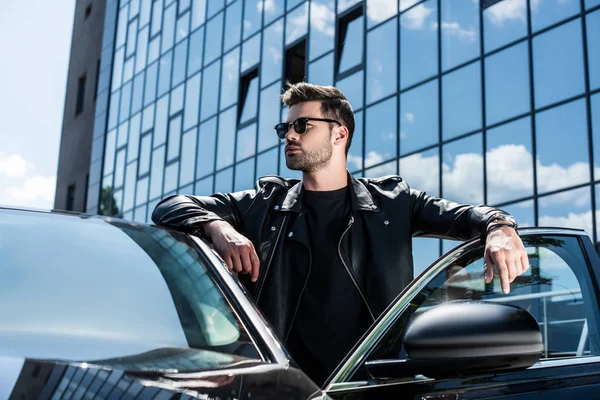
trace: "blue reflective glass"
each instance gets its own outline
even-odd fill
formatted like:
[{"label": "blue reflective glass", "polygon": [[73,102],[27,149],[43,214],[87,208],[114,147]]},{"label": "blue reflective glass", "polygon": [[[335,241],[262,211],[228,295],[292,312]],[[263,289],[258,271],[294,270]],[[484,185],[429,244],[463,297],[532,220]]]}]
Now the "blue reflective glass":
[{"label": "blue reflective glass", "polygon": [[114,183],[114,188],[120,188],[123,184],[124,180],[125,162],[125,152],[126,149],[119,150],[116,155],[115,168]]},{"label": "blue reflective glass", "polygon": [[333,72],[334,74],[333,60],[334,62],[334,54],[330,53],[329,55],[323,57],[316,61],[309,64],[308,71],[308,81],[313,84],[327,86],[333,85],[334,79]]},{"label": "blue reflective glass", "polygon": [[184,89],[185,85],[181,84],[180,86],[172,90],[171,95],[170,108],[169,115],[172,115],[182,110],[184,101]]},{"label": "blue reflective glass", "polygon": [[285,0],[269,0],[267,1],[259,2],[260,8],[259,6],[259,11],[264,9],[264,25],[267,25],[276,19],[283,15],[284,9],[284,4]]},{"label": "blue reflective glass", "polygon": [[266,86],[272,82],[281,78],[282,72],[283,48],[283,21],[279,20],[265,29],[264,34],[261,62],[261,83],[263,87]]},{"label": "blue reflective glass", "polygon": [[398,2],[394,0],[395,1],[383,0],[366,0],[366,4],[367,26],[369,28],[375,25],[384,21],[398,13]]},{"label": "blue reflective glass", "polygon": [[218,93],[219,87],[219,83],[221,62],[217,61],[204,70],[201,106],[201,121],[213,115],[217,112],[218,103],[215,99],[215,93]]},{"label": "blue reflective glass", "polygon": [[217,117],[214,117],[200,125],[198,135],[198,145],[196,163],[196,177],[202,177],[211,174],[214,170],[215,151],[216,143],[216,127]]},{"label": "blue reflective glass", "polygon": [[350,8],[352,6],[362,1],[360,0],[338,0],[338,14],[343,12]]},{"label": "blue reflective glass", "polygon": [[136,180],[136,176],[137,162],[134,162],[127,165],[126,169],[125,178],[124,188],[123,203],[123,209],[128,210],[132,209],[134,205],[135,186]]},{"label": "blue reflective glass", "polygon": [[355,113],[355,130],[352,139],[351,146],[348,152],[347,158],[347,162],[348,168],[351,172],[361,170],[363,169],[363,111],[358,111],[360,112]]},{"label": "blue reflective glass", "polygon": [[163,2],[162,0],[155,0],[152,6],[152,10],[151,31],[151,36],[153,36],[160,32],[162,26]]},{"label": "blue reflective glass", "polygon": [[112,130],[107,133],[106,137],[104,157],[104,162],[103,175],[106,176],[114,171],[114,161],[116,146],[116,130]]},{"label": "blue reflective glass", "polygon": [[158,36],[151,40],[148,46],[148,59],[147,63],[149,64],[157,60],[160,54],[159,55],[160,43],[160,36]]},{"label": "blue reflective glass", "polygon": [[580,1],[576,0],[559,0],[537,1],[533,0],[531,4],[531,17],[532,31],[536,31],[553,24],[580,12]]},{"label": "blue reflective glass", "polygon": [[486,155],[487,199],[487,204],[497,204],[533,195],[533,178],[534,180],[531,127],[531,117],[526,117],[487,131]]},{"label": "blue reflective glass", "polygon": [[220,172],[215,175],[215,193],[229,193],[232,191],[233,183],[233,166]]},{"label": "blue reflective glass", "polygon": [[[150,177],[145,177],[137,182],[136,190],[136,194],[135,205],[138,206],[144,204],[148,200],[149,178]],[[134,217],[135,219],[135,214]]]},{"label": "blue reflective glass", "polygon": [[150,157],[151,153],[152,135],[148,134],[143,136],[141,140],[139,166],[138,172],[139,176],[142,176],[150,171]]},{"label": "blue reflective glass", "polygon": [[397,117],[397,98],[393,97],[366,110],[366,124],[365,131],[368,132],[365,139],[365,167],[369,167],[380,163],[389,159],[397,157]]},{"label": "blue reflective glass", "polygon": [[161,47],[161,54],[163,54],[172,48],[174,43],[175,35],[176,18],[177,4],[174,4],[167,8],[164,12],[163,24],[161,36],[162,36]]},{"label": "blue reflective glass", "polygon": [[139,15],[140,19],[140,26],[144,26],[146,24],[150,22],[152,0],[142,0],[141,3],[140,11]]},{"label": "blue reflective glass", "polygon": [[206,24],[206,35],[204,57],[204,64],[205,66],[217,58],[221,55],[221,50],[223,38],[223,12],[221,12]]},{"label": "blue reflective glass", "polygon": [[145,86],[144,105],[146,106],[151,103],[156,99],[157,81],[158,71],[158,67],[159,63],[155,63],[147,68]]},{"label": "blue reflective glass", "polygon": [[236,161],[242,160],[250,156],[255,154],[256,138],[256,134],[257,124],[255,123],[244,128],[239,130],[237,136],[237,140]]},{"label": "blue reflective glass", "polygon": [[131,113],[134,114],[140,111],[142,107],[143,94],[144,88],[144,74],[146,73],[142,72],[135,77],[133,81],[133,90],[131,104]]},{"label": "blue reflective glass", "polygon": [[135,73],[139,73],[147,65],[146,61],[148,46],[148,36],[149,28],[145,26],[140,32],[137,39],[136,56],[135,69]]},{"label": "blue reflective glass", "polygon": [[476,62],[442,77],[442,126],[443,138],[446,140],[471,131],[476,130],[481,128],[482,121],[481,98],[481,71],[480,63]]},{"label": "blue reflective glass", "polygon": [[127,30],[128,14],[128,5],[124,5],[126,6],[119,12],[118,19],[117,32],[115,42],[115,47],[117,48],[123,45],[125,42]]},{"label": "blue reflective glass", "polygon": [[533,38],[533,65],[534,73],[535,105],[538,108],[584,92],[585,87],[584,82],[583,53],[581,38],[581,23],[579,19],[547,32]]},{"label": "blue reflective glass", "polygon": [[339,60],[338,73],[341,73],[351,68],[361,64],[363,60],[363,43],[364,21],[364,17],[361,16],[349,22],[347,26],[344,40],[341,46],[341,53]]},{"label": "blue reflective glass", "polygon": [[594,7],[592,6],[600,5],[600,0],[585,0],[585,8],[588,9]]},{"label": "blue reflective glass", "polygon": [[420,1],[421,0],[400,0],[399,3],[399,9],[401,13],[414,5]]},{"label": "blue reflective glass", "polygon": [[119,122],[122,122],[129,118],[129,112],[131,108],[132,83],[133,82],[127,82],[123,87],[121,93],[121,97],[119,117]]},{"label": "blue reflective glass", "polygon": [[591,91],[600,87],[600,10],[586,15],[587,44],[588,58],[588,65],[590,89]]},{"label": "blue reflective glass", "polygon": [[439,196],[439,179],[440,175],[439,154],[439,148],[436,148],[407,156],[401,158],[399,162],[399,173],[411,188],[424,191],[431,196]]},{"label": "blue reflective glass", "polygon": [[218,141],[217,150],[217,162],[216,166],[217,170],[230,165],[234,163],[235,138],[236,130],[236,108],[232,106],[229,110],[221,112],[219,116]]},{"label": "blue reflective glass", "polygon": [[243,0],[238,0],[231,5],[227,7],[226,11],[225,24],[227,34],[225,35],[224,44],[224,51],[228,51],[235,46],[240,43],[242,26],[241,22],[242,14],[242,8]]},{"label": "blue reflective glass", "polygon": [[188,76],[192,75],[200,70],[202,66],[202,62],[204,41],[204,27],[201,28],[192,33],[190,37],[189,53],[188,60],[188,70],[187,72]]},{"label": "blue reflective glass", "polygon": [[537,177],[538,194],[587,182],[590,180],[590,173],[588,151],[588,137],[585,98],[536,114]]},{"label": "blue reflective glass", "polygon": [[124,63],[123,72],[123,82],[127,82],[128,81],[132,78],[134,73],[134,69],[135,55],[131,57]]},{"label": "blue reflective glass", "polygon": [[397,91],[397,20],[393,19],[372,31],[367,34],[367,59],[366,63],[367,83],[367,88],[366,93],[368,105]]},{"label": "blue reflective glass", "polygon": [[244,40],[249,37],[260,29],[261,25],[261,19],[263,0],[244,0],[245,3],[243,19],[243,38]]},{"label": "blue reflective glass", "polygon": [[182,138],[180,171],[179,180],[179,184],[183,186],[189,183],[193,182],[195,170],[196,160],[195,161],[196,153],[197,127],[184,134]]},{"label": "blue reflective glass", "polygon": [[248,88],[243,106],[239,123],[241,124],[250,120],[257,116],[257,112],[258,88],[258,77],[256,77],[251,80]]},{"label": "blue reflective glass", "polygon": [[153,151],[151,164],[150,183],[149,198],[153,199],[162,195],[163,193],[162,186],[163,188],[163,180],[165,168],[164,169],[165,155],[165,146],[161,146],[161,147]]},{"label": "blue reflective glass", "polygon": [[138,20],[136,19],[129,23],[127,39],[126,52],[126,57],[128,57],[134,54],[137,42],[137,30],[138,24],[137,26]]},{"label": "blue reflective glass", "polygon": [[527,0],[503,0],[487,8],[483,11],[484,21],[483,31],[485,52],[488,52],[527,35]]},{"label": "blue reflective glass", "polygon": [[[593,143],[594,163],[594,168],[600,168],[600,94],[596,94],[590,97],[591,107],[591,122]],[[600,197],[598,200],[597,206],[600,210]],[[600,178],[600,174],[596,173],[595,176],[596,179]]]},{"label": "blue reflective glass", "polygon": [[470,204],[483,204],[483,170],[482,137],[481,133],[459,140],[455,141],[446,145],[442,146],[442,196],[447,199],[461,203]]},{"label": "blue reflective glass", "polygon": [[479,11],[480,7],[479,2],[467,1],[456,2],[452,0],[441,0],[442,69],[446,70],[465,62],[480,55],[479,40]]},{"label": "blue reflective glass", "polygon": [[207,18],[210,18],[223,8],[225,3],[224,0],[209,0],[208,3]]},{"label": "blue reflective glass", "polygon": [[187,53],[188,51],[188,41],[184,40],[177,45],[175,49],[174,58],[173,72],[172,79],[172,86],[174,87],[178,85],[184,81],[186,76]]},{"label": "blue reflective glass", "polygon": [[440,240],[431,238],[413,238],[412,242],[413,264],[413,275],[415,278],[434,262],[440,255]]},{"label": "blue reflective glass", "polygon": [[277,175],[278,157],[278,147],[261,154],[257,157],[256,174],[257,178],[267,175]]},{"label": "blue reflective glass", "polygon": [[117,134],[117,148],[119,149],[124,146],[127,142],[128,137],[129,125],[129,120],[128,120],[124,122],[118,127]]},{"label": "blue reflective glass", "polygon": [[500,208],[507,212],[514,217],[520,227],[535,227],[534,216],[534,200],[528,200],[522,202],[510,204],[511,205],[504,205]]},{"label": "blue reflective glass", "polygon": [[186,85],[185,93],[184,116],[184,131],[195,125],[199,122],[199,103],[200,97],[201,77],[203,76],[199,73],[188,79]]},{"label": "blue reflective glass", "polygon": [[171,86],[172,58],[173,54],[171,51],[160,57],[159,68],[158,89],[157,96],[161,96],[169,91]]},{"label": "blue reflective glass", "polygon": [[540,197],[538,201],[538,211],[539,215],[538,222],[538,226],[567,227],[567,228],[584,229],[588,235],[593,236],[593,229],[591,203],[591,191],[589,187],[577,189],[548,196]]},{"label": "blue reflective glass", "polygon": [[138,157],[139,147],[139,143],[141,124],[141,112],[133,116],[130,121],[129,134],[127,145],[127,162],[134,160]]},{"label": "blue reflective glass", "polygon": [[403,155],[423,148],[435,144],[439,141],[439,113],[438,90],[438,80],[434,80],[410,90],[401,94],[400,99],[400,154]]},{"label": "blue reflective glass", "polygon": [[192,13],[191,30],[193,31],[197,28],[204,23],[206,14],[206,0],[192,0]]},{"label": "blue reflective glass", "polygon": [[240,51],[239,47],[223,57],[223,66],[221,88],[220,109],[224,109],[237,102],[238,98],[239,74]]},{"label": "blue reflective glass", "polygon": [[297,8],[291,12],[286,16],[286,29],[285,42],[286,46],[294,42],[302,37],[307,34],[308,26],[308,9],[309,11],[308,1],[302,5]]},{"label": "blue reflective glass", "polygon": [[377,178],[383,176],[389,175],[393,175],[397,174],[397,165],[396,161],[392,161],[382,165],[365,170],[364,177],[371,178]]},{"label": "blue reflective glass", "polygon": [[309,54],[309,60],[313,60],[334,48],[335,28],[335,0],[311,0],[310,27]]},{"label": "blue reflective glass", "polygon": [[485,58],[485,73],[486,123],[490,125],[526,112],[530,111],[529,68],[527,43],[522,43]]},{"label": "blue reflective glass", "polygon": [[280,83],[278,82],[261,91],[260,96],[259,130],[258,135],[258,151],[262,151],[275,145],[278,143],[278,138],[274,129],[273,128],[277,123],[281,122],[279,119],[279,112],[281,105],[280,99],[279,98],[281,87]]},{"label": "blue reflective glass", "polygon": [[111,95],[110,101],[110,105],[108,117],[108,129],[111,129],[117,125],[118,121],[118,117],[121,91],[119,90]]},{"label": "blue reflective glass", "polygon": [[213,187],[214,175],[213,177],[212,175],[208,177],[198,181],[195,184],[194,193],[195,195],[204,196],[208,196],[212,194],[213,194]]},{"label": "blue reflective glass", "polygon": [[259,63],[260,59],[261,34],[260,33],[243,43],[242,50],[242,57],[241,72],[243,73],[249,68],[254,66]]},{"label": "blue reflective glass", "polygon": [[287,0],[286,3],[286,11],[290,11],[291,10],[295,7],[299,5],[302,1],[303,0]]},{"label": "blue reflective glass", "polygon": [[401,15],[400,20],[400,82],[401,88],[405,88],[417,83],[425,79],[438,73],[438,49],[437,16],[437,1],[428,1],[414,7]]},{"label": "blue reflective glass", "polygon": [[163,97],[157,101],[156,106],[156,112],[154,134],[154,148],[162,144],[166,141],[167,128],[168,124],[169,98],[168,94]]},{"label": "blue reflective glass", "polygon": [[250,189],[254,187],[254,167],[256,159],[252,158],[241,163],[236,165],[235,170],[235,176],[234,191],[239,191],[246,190]]},{"label": "blue reflective glass", "polygon": [[174,159],[179,157],[182,131],[182,119],[180,115],[170,120],[169,125],[168,139],[167,146],[167,161]]},{"label": "blue reflective glass", "polygon": [[146,107],[142,113],[142,132],[145,132],[154,127],[154,115],[155,105],[154,103]]},{"label": "blue reflective glass", "polygon": [[113,91],[121,85],[122,81],[123,70],[124,58],[124,49],[122,48],[115,52],[113,64],[113,70],[111,90]]},{"label": "blue reflective glass", "polygon": [[166,193],[176,190],[178,185],[179,167],[179,161],[178,161],[166,166],[164,176],[164,187],[163,192]]},{"label": "blue reflective glass", "polygon": [[364,103],[363,87],[364,81],[363,76],[364,74],[362,70],[361,70],[341,80],[336,83],[336,87],[343,93],[348,100],[354,111],[363,107]]}]

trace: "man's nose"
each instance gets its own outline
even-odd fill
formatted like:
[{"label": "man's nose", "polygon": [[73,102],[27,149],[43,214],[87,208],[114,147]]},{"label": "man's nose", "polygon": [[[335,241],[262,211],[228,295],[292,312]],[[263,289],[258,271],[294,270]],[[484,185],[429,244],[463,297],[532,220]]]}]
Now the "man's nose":
[{"label": "man's nose", "polygon": [[294,126],[295,125],[291,124],[286,135],[286,140],[289,141],[298,141],[300,137],[300,134],[295,131]]}]

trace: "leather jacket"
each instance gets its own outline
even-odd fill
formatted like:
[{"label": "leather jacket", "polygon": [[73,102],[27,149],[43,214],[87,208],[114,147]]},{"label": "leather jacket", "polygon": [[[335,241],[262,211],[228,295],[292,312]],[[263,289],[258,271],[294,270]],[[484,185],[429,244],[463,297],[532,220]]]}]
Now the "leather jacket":
[{"label": "leather jacket", "polygon": [[[364,301],[373,319],[377,318],[413,279],[412,236],[426,236],[466,240],[476,236],[484,237],[488,223],[500,214],[509,215],[501,210],[485,206],[464,205],[430,196],[420,190],[411,189],[400,176],[387,176],[379,178],[356,178],[348,174],[351,187],[351,217],[339,243],[338,250],[341,260]],[[225,194],[219,193],[209,196],[174,195],[162,200],[153,211],[152,220],[157,224],[204,237],[203,223],[215,220],[225,220],[254,244],[260,261],[259,279],[253,284],[247,275],[240,275],[240,279],[270,322],[276,334],[285,342],[292,326],[310,270],[311,257],[302,205],[302,181],[288,180],[273,175],[260,178],[255,189]],[[298,259],[296,251],[288,251],[297,242],[305,244],[308,249],[304,258]]]}]

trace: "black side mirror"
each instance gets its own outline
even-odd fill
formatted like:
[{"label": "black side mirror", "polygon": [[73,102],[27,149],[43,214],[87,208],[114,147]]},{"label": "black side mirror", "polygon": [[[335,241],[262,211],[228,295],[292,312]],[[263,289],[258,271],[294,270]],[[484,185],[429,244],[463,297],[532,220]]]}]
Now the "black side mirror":
[{"label": "black side mirror", "polygon": [[515,306],[484,302],[464,302],[460,301],[437,306],[416,317],[408,328],[404,338],[404,347],[408,356],[408,360],[380,360],[366,362],[366,369],[374,379],[407,377],[419,374],[434,378],[440,378],[525,369],[537,362],[543,353],[543,341],[539,326],[533,316],[525,310]]}]

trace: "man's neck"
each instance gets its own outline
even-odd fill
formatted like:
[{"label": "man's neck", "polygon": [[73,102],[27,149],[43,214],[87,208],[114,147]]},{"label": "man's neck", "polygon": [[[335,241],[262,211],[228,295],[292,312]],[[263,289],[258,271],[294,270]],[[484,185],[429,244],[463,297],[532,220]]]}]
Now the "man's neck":
[{"label": "man's neck", "polygon": [[348,175],[345,164],[340,164],[338,167],[331,164],[325,168],[315,172],[303,172],[303,186],[306,190],[317,191],[327,191],[339,189],[346,187],[348,184]]}]

